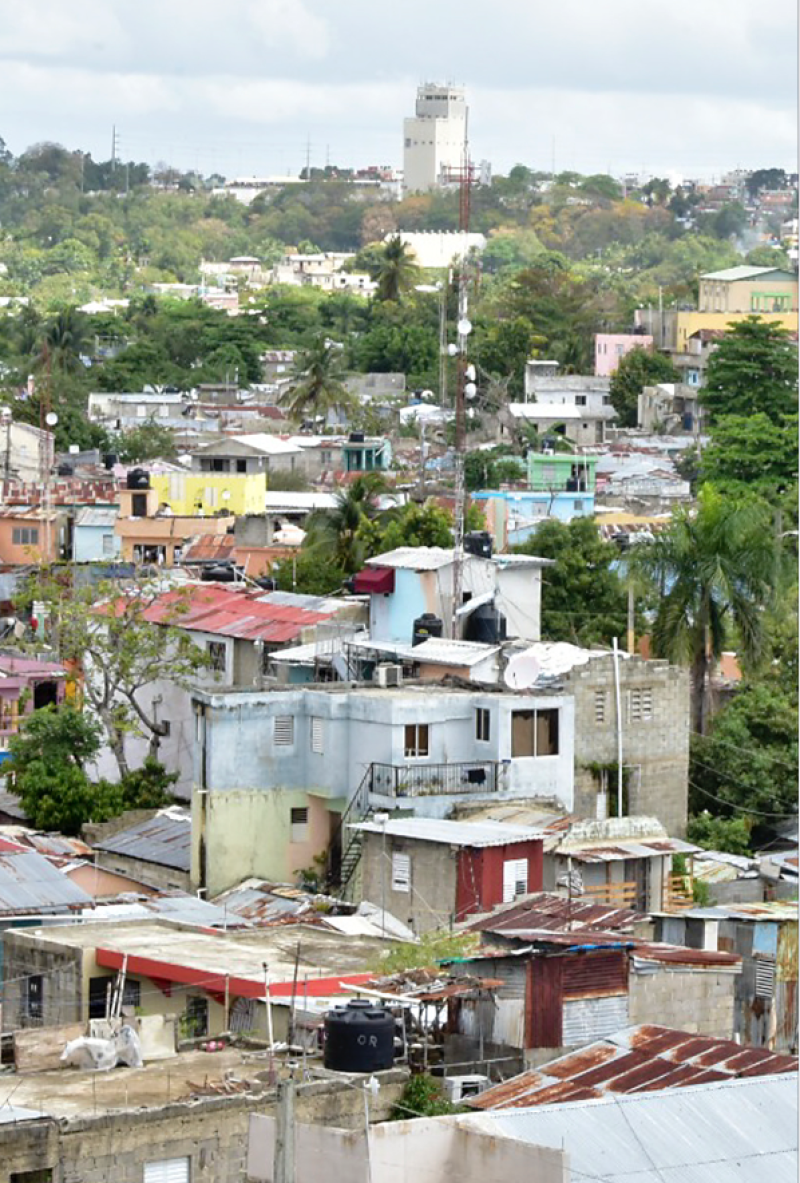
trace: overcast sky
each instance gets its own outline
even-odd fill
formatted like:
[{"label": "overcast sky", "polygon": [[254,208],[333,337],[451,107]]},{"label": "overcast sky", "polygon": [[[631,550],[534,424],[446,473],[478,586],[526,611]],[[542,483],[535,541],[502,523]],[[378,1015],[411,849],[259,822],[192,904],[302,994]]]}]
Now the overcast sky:
[{"label": "overcast sky", "polygon": [[416,87],[422,81],[457,81],[467,86],[472,158],[491,160],[496,172],[519,162],[538,168],[590,172],[646,171],[707,177],[736,166],[796,166],[796,0],[419,0],[0,0],[0,134],[16,155],[36,141],[53,140],[109,159],[114,122],[121,156],[235,176],[300,171],[310,142],[311,164],[402,164],[402,118],[412,114]]}]

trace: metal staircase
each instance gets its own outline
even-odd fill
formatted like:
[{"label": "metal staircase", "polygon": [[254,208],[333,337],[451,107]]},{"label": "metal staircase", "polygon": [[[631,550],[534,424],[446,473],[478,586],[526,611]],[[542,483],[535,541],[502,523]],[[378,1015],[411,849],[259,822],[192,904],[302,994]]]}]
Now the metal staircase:
[{"label": "metal staircase", "polygon": [[361,831],[348,829],[350,823],[363,821],[368,817],[370,810],[369,800],[374,768],[370,765],[354,795],[350,800],[342,813],[337,827],[332,836],[329,848],[326,869],[326,890],[343,894],[351,881],[360,862],[363,840]]}]

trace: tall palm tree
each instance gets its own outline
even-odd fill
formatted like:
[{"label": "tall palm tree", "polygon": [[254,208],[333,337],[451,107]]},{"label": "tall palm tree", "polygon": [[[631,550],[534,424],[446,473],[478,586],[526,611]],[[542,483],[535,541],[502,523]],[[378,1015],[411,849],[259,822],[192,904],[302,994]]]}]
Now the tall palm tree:
[{"label": "tall palm tree", "polygon": [[52,367],[65,373],[78,372],[82,369],[81,355],[88,353],[91,347],[86,318],[74,307],[67,307],[57,314],[45,327],[40,347],[40,358],[45,365],[48,360]]},{"label": "tall palm tree", "polygon": [[359,531],[364,522],[372,519],[378,512],[377,494],[387,487],[382,474],[373,473],[357,477],[347,488],[337,492],[335,509],[315,515],[309,526],[308,548],[321,554],[334,555],[336,561],[347,574],[354,573],[361,566],[364,548]]},{"label": "tall palm tree", "polygon": [[671,524],[650,543],[642,543],[633,554],[630,566],[653,582],[661,595],[651,633],[655,655],[691,665],[693,729],[703,735],[708,719],[710,670],[713,662],[719,659],[732,630],[746,662],[757,662],[764,645],[764,610],[774,595],[779,575],[779,546],[771,526],[768,509],[755,500],[726,498],[709,485],[701,489],[696,510],[681,509],[674,514]]},{"label": "tall palm tree", "polygon": [[321,334],[310,348],[300,353],[295,363],[294,372],[297,379],[279,400],[292,418],[301,420],[305,419],[326,420],[330,411],[350,413],[357,407],[357,401],[343,383],[344,367],[340,349]]},{"label": "tall palm tree", "polygon": [[376,277],[377,283],[377,299],[383,301],[400,302],[402,295],[412,287],[419,277],[419,268],[410,249],[398,236],[394,236],[386,243],[379,258],[379,263]]}]

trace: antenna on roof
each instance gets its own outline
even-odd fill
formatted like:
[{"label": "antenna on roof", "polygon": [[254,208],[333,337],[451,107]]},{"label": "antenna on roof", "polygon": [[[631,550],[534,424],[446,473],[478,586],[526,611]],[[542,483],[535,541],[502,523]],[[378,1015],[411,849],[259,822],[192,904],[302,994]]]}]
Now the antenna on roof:
[{"label": "antenna on roof", "polygon": [[509,688],[515,690],[523,690],[528,689],[535,683],[540,671],[539,661],[532,654],[523,652],[512,658],[509,662],[504,673],[504,681]]}]

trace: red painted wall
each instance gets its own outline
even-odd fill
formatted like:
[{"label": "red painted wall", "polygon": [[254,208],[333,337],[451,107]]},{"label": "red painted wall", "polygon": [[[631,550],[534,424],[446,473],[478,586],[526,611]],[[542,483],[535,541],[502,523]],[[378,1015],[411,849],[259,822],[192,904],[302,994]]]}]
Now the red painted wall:
[{"label": "red painted wall", "polygon": [[458,851],[456,891],[456,921],[472,913],[489,911],[502,902],[503,894],[503,865],[505,861],[526,858],[528,863],[528,892],[542,891],[543,873],[543,839],[530,839],[502,846],[481,848],[462,848]]}]

